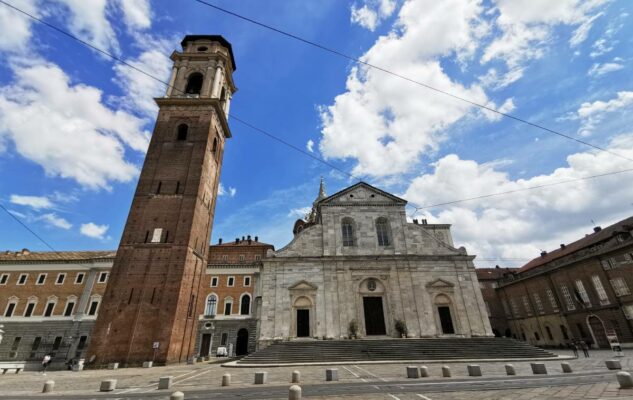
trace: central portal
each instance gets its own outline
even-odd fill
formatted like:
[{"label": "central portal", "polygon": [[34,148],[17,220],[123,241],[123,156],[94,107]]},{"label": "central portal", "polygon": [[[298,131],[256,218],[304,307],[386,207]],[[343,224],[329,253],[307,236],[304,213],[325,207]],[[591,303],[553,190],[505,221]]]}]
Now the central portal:
[{"label": "central portal", "polygon": [[366,335],[386,335],[385,321],[384,319],[383,304],[382,297],[363,297],[363,301]]},{"label": "central portal", "polygon": [[297,337],[309,337],[310,335],[309,309],[297,309]]}]

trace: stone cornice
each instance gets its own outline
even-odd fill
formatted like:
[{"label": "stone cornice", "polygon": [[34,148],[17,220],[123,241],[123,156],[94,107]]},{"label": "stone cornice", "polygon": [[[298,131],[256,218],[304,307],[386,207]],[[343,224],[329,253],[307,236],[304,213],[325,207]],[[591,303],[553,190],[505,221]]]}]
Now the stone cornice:
[{"label": "stone cornice", "polygon": [[271,263],[300,262],[324,262],[328,263],[337,262],[360,262],[387,261],[396,261],[400,262],[417,261],[473,261],[476,256],[468,255],[452,255],[447,255],[348,255],[334,256],[312,257],[291,256],[289,257],[272,257],[262,260],[264,264]]},{"label": "stone cornice", "polygon": [[163,97],[154,99],[159,107],[176,106],[202,106],[209,105],[213,107],[216,111],[215,115],[218,119],[224,131],[225,137],[228,138],[232,137],[231,133],[225,113],[220,103],[219,99],[212,98],[188,97],[184,96],[182,97]]}]

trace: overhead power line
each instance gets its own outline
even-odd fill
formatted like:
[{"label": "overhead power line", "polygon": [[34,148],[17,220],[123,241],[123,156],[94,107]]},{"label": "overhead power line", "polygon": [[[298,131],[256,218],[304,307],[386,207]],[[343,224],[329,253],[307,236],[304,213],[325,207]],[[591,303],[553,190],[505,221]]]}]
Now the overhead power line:
[{"label": "overhead power line", "polygon": [[485,105],[469,99],[435,87],[428,84],[377,65],[368,62],[335,49],[280,29],[229,10],[203,0],[192,0],[196,2],[237,18],[261,27],[319,49],[354,62],[396,77],[439,93],[467,103],[474,106],[547,132],[576,142],[633,162],[633,159],[617,153],[602,147],[547,127]]}]

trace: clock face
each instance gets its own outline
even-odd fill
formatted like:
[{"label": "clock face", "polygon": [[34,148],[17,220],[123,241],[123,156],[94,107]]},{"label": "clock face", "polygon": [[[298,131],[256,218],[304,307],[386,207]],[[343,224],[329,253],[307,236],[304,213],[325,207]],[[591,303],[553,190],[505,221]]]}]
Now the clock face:
[{"label": "clock face", "polygon": [[367,286],[369,291],[375,291],[376,289],[376,281],[374,279],[370,279],[369,281],[368,279]]}]

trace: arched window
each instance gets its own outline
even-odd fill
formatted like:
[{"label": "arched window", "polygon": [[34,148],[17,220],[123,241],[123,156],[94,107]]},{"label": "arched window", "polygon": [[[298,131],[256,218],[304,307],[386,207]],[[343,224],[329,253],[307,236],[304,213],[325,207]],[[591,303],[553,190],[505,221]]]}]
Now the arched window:
[{"label": "arched window", "polygon": [[177,140],[182,141],[188,140],[187,139],[188,129],[188,125],[186,124],[180,124],[177,129]]},{"label": "arched window", "polygon": [[243,315],[249,315],[250,313],[250,306],[251,300],[250,295],[246,294],[244,294],[241,299],[240,306],[240,314]]},{"label": "arched window", "polygon": [[378,243],[379,246],[389,246],[391,243],[388,219],[381,217],[376,220],[376,228]]},{"label": "arched window", "polygon": [[207,298],[205,310],[205,316],[215,316],[216,314],[217,302],[217,296],[214,294],[210,294]]},{"label": "arched window", "polygon": [[194,72],[189,76],[185,90],[185,94],[200,94],[201,92],[203,82],[204,78],[202,74],[198,72]]},{"label": "arched window", "polygon": [[341,225],[342,233],[342,240],[343,246],[355,246],[354,239],[354,221],[350,218],[344,218]]},{"label": "arched window", "polygon": [[224,301],[224,315],[231,315],[232,311],[232,304],[233,300],[231,297],[227,297]]}]

